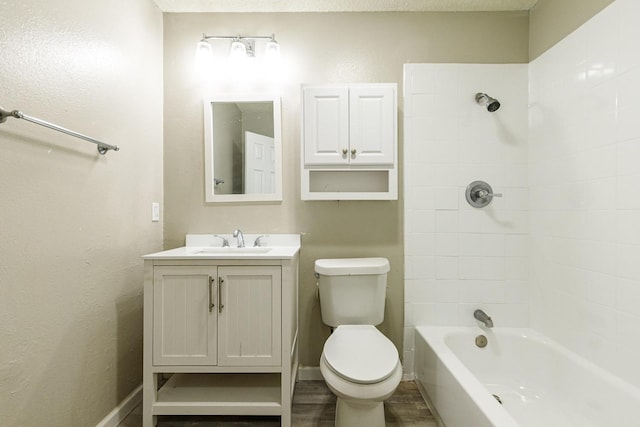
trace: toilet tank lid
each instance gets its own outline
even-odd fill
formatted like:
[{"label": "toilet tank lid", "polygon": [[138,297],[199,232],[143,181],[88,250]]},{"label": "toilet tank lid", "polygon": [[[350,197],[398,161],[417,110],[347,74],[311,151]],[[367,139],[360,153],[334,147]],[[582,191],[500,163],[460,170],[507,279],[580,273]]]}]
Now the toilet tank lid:
[{"label": "toilet tank lid", "polygon": [[379,257],[373,258],[349,258],[327,259],[319,259],[315,261],[315,272],[319,274],[332,276],[337,275],[365,275],[382,274],[387,273],[390,269],[390,265],[388,259]]}]

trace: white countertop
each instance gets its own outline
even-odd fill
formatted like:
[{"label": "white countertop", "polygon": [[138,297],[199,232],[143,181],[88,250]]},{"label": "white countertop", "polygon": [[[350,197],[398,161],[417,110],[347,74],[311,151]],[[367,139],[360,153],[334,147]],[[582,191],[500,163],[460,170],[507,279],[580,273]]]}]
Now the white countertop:
[{"label": "white countertop", "polygon": [[244,234],[245,248],[237,248],[236,239],[229,234],[221,235],[228,239],[230,247],[222,248],[222,239],[211,234],[188,234],[186,238],[186,246],[160,252],[144,255],[142,259],[155,260],[195,260],[218,259],[292,259],[300,249],[300,234],[281,234],[265,235],[261,239],[261,246],[257,248],[252,247],[259,234]]}]

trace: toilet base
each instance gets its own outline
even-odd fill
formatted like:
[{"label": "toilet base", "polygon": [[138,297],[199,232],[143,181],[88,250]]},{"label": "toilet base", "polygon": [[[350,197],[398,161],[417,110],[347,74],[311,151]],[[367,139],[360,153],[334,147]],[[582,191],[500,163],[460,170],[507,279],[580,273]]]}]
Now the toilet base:
[{"label": "toilet base", "polygon": [[385,427],[384,407],[382,401],[373,401],[351,400],[338,397],[336,405],[335,427]]}]

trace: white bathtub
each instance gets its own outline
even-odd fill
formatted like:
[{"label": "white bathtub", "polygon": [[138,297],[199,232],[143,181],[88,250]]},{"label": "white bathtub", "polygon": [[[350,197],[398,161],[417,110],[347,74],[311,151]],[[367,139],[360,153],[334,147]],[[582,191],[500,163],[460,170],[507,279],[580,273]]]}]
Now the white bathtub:
[{"label": "white bathtub", "polygon": [[[483,329],[476,327],[428,327],[418,326],[415,337],[415,368],[418,385],[441,425],[448,427],[597,427],[629,427],[640,426],[640,390],[579,357],[553,341],[530,329],[503,328]],[[488,344],[484,349],[475,346],[475,337],[481,334],[486,336]],[[501,405],[491,394],[498,396],[502,401]]]}]

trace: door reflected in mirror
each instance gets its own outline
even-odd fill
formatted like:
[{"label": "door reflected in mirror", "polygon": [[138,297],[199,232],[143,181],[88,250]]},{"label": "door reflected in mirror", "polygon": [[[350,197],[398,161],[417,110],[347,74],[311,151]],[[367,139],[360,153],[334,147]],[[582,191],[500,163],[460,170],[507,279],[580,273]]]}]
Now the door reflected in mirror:
[{"label": "door reflected in mirror", "polygon": [[280,109],[279,99],[242,96],[221,96],[205,101],[205,185],[207,202],[277,201],[282,199],[281,164]]}]

